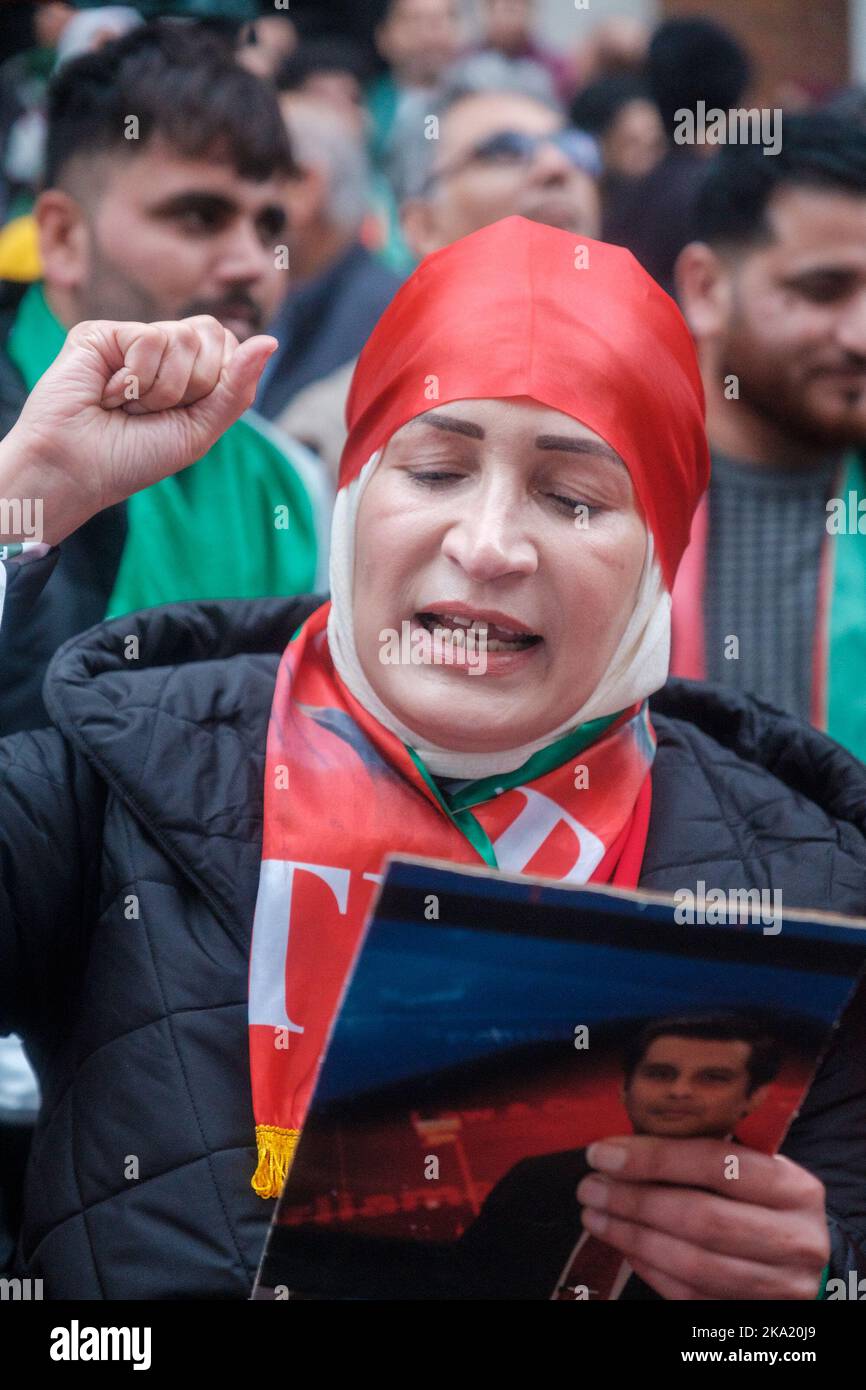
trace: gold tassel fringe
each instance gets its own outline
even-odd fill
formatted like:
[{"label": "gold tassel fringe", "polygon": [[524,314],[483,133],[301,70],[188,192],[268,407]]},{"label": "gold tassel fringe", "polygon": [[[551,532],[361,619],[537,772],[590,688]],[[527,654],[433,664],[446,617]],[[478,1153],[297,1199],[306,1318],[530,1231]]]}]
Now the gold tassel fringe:
[{"label": "gold tassel fringe", "polygon": [[286,1129],[275,1126],[257,1125],[256,1130],[258,1164],[251,1182],[252,1189],[263,1199],[279,1197],[290,1168],[300,1134],[299,1129]]}]

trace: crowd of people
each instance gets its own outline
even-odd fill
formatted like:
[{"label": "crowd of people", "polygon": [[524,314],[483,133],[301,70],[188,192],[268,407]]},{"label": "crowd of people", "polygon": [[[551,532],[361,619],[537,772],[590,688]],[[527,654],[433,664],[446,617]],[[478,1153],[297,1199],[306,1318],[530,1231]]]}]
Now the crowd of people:
[{"label": "crowd of people", "polygon": [[[391,848],[423,854],[441,819],[438,858],[671,892],[689,882],[781,888],[787,905],[866,917],[866,106],[856,89],[781,111],[777,150],[755,139],[677,139],[681,114],[753,107],[754,61],[734,36],[708,19],[598,23],[561,52],[541,41],[533,0],[480,0],[474,27],[457,0],[382,0],[367,45],[322,23],[317,7],[152,17],[148,6],[27,5],[0,83],[0,1030],[0,1265],[39,1274],[57,1297],[245,1297],[309,1096],[270,1110],[253,1027],[279,1020],[250,1010],[251,1079],[243,1048],[250,952],[272,961],[297,902],[267,865],[339,865],[369,879]],[[662,1262],[635,1256],[633,1227],[618,1246],[658,1296],[815,1298],[823,1271],[866,1273],[864,995],[786,1140],[787,1167],[766,1168],[766,1199],[731,1200],[731,1237],[707,1246],[697,1205]],[[484,816],[499,795],[530,783],[593,833],[602,851],[579,875],[543,849],[506,863]],[[485,629],[491,677],[381,665],[379,633],[432,619]],[[336,1005],[363,916],[360,900],[296,967]],[[612,793],[597,809],[554,778],[589,746]],[[289,767],[290,810],[269,774]],[[142,1181],[124,1176],[128,1154],[141,1155]],[[322,900],[305,891],[302,910],[316,919]]]}]

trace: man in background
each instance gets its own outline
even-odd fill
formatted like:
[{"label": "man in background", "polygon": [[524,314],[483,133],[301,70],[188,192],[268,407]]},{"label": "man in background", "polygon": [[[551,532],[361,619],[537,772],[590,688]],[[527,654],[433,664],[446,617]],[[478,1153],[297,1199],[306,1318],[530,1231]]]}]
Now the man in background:
[{"label": "man in background", "polygon": [[265,14],[242,27],[238,36],[236,51],[238,61],[251,72],[266,80],[273,80],[282,65],[298,45],[299,36],[291,15],[283,10],[270,15]]},{"label": "man in background", "polygon": [[[500,218],[516,214],[592,237],[599,236],[601,159],[596,142],[584,133],[567,127],[562,109],[538,94],[538,79],[487,53],[455,67],[453,78],[430,105],[428,117],[421,111],[401,125],[399,177],[396,187],[405,238],[416,260]],[[345,438],[344,409],[354,365],[354,359],[298,394],[278,422],[281,428],[310,444],[335,476]],[[430,117],[437,121],[438,139],[425,138]],[[479,88],[471,85],[475,74],[496,85]]]},{"label": "man in background", "polygon": [[280,103],[301,175],[287,186],[288,238],[291,287],[269,329],[281,344],[264,371],[256,405],[268,419],[277,416],[306,385],[328,375],[357,356],[401,281],[368,250],[361,238],[370,205],[370,173],[363,135],[352,112],[343,105],[326,104],[320,96],[289,91],[282,94]]},{"label": "man in background", "polygon": [[570,106],[571,123],[595,136],[599,142],[604,160],[602,240],[622,245],[628,238],[633,210],[630,206],[638,180],[644,180],[666,155],[667,143],[660,114],[644,79],[628,72],[600,78],[581,91]]},{"label": "man in background", "polygon": [[462,37],[457,0],[386,0],[383,18],[375,31],[375,42],[378,53],[387,65],[387,71],[374,81],[368,92],[368,106],[372,122],[371,146],[374,163],[380,163],[384,158],[393,125],[406,98],[417,93],[432,92],[448,66],[458,54]]},{"label": "man in background", "polygon": [[542,46],[536,37],[538,17],[536,0],[482,0],[481,8],[483,36],[482,46],[500,54],[508,60],[530,61],[537,64],[547,72],[561,101],[567,102],[574,93],[575,79],[567,63],[554,52]]},{"label": "man in background", "polygon": [[277,89],[281,94],[297,93],[318,98],[325,104],[340,111],[350,118],[354,129],[361,134],[367,134],[367,115],[364,102],[364,84],[367,71],[367,63],[355,44],[338,36],[306,40],[299,45],[281,66],[276,76]]},{"label": "man in background", "polygon": [[631,179],[645,176],[652,171],[666,152],[665,134],[660,115],[644,79],[630,74],[620,74],[600,79],[579,93],[570,106],[571,123],[597,137],[600,143],[607,176],[614,175]]},{"label": "man in background", "polygon": [[[63,68],[49,95],[46,185],[36,204],[43,280],[27,288],[9,286],[0,331],[0,433],[12,427],[29,392],[62,348],[68,328],[90,318],[153,322],[209,313],[242,340],[265,327],[285,289],[286,271],[275,269],[286,236],[285,187],[297,172],[274,94],[235,62],[225,45],[183,25],[146,25]],[[197,464],[97,516],[65,542],[54,574],[33,606],[5,625],[0,641],[0,729],[4,734],[48,722],[39,691],[48,661],[61,643],[108,615],[177,600],[304,592],[323,582],[325,495],[317,463],[303,449],[266,433],[248,416],[239,420]]]},{"label": "man in background", "polygon": [[497,86],[489,76],[480,90],[459,73],[429,109],[438,122],[438,139],[427,139],[422,123],[401,132],[405,153],[399,194],[404,235],[418,258],[504,216],[516,214],[584,236],[598,237],[600,228],[599,179],[603,168],[596,140],[568,126],[562,109],[515,85],[510,86],[506,67]]},{"label": "man in background", "polygon": [[786,117],[781,151],[768,158],[757,145],[729,145],[709,167],[694,215],[695,240],[683,249],[676,267],[677,295],[698,347],[705,387],[713,475],[673,591],[673,673],[704,678],[752,693],[823,728],[860,758],[866,759],[866,488],[861,449],[866,441],[866,130],[829,114]]},{"label": "man in background", "polygon": [[619,199],[617,210],[618,239],[632,251],[644,267],[669,294],[673,292],[673,265],[688,236],[688,220],[708,163],[718,147],[702,143],[680,144],[673,139],[678,126],[678,112],[691,112],[697,124],[699,102],[704,101],[707,110],[737,108],[750,81],[750,64],[744,49],[728,31],[708,19],[696,18],[671,19],[658,27],[650,43],[647,70],[648,85],[660,112],[668,144],[667,154],[644,179],[638,181],[627,200]]}]

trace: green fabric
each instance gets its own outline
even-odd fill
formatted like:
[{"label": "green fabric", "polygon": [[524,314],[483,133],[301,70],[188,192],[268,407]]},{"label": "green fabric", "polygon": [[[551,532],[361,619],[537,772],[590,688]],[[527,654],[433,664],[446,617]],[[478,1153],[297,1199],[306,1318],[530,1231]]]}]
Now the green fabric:
[{"label": "green fabric", "polygon": [[[197,463],[132,496],[127,504],[128,534],[106,616],[110,617],[162,603],[199,599],[243,598],[308,592],[316,587],[317,542],[312,504],[287,449],[245,417],[234,424]],[[64,345],[65,331],[48,306],[41,284],[33,284],[23,296],[8,342],[8,350],[30,391]]]},{"label": "green fabric", "polygon": [[384,158],[388,139],[398,106],[399,95],[397,86],[390,73],[384,73],[374,80],[368,89],[366,96],[366,104],[370,119],[369,145],[374,165],[380,168]]},{"label": "green fabric", "polygon": [[41,283],[37,282],[28,288],[21,300],[7,340],[7,353],[20,372],[29,393],[61,350],[65,341],[66,331],[48,306]]},{"label": "green fabric", "polygon": [[599,738],[621,715],[621,711],[614,714],[586,722],[530,757],[523,765],[511,772],[475,780],[451,794],[440,788],[415,750],[404,744],[417,769],[445,812],[489,867],[498,868],[492,843],[480,822],[471,814],[470,807],[490,800],[493,795],[545,775],[574,757]]},{"label": "green fabric", "polygon": [[[315,586],[316,556],[315,533],[311,502],[287,455],[244,418],[231,427],[196,464],[130,497],[128,504],[129,533],[106,616],[111,617],[157,604],[194,599],[240,598],[310,592]],[[288,527],[279,530],[274,521],[287,515]]]},{"label": "green fabric", "polygon": [[[47,85],[51,78],[56,64],[56,49],[47,47],[38,46],[29,49],[10,60],[4,67],[4,75],[13,72],[17,82],[30,81]],[[9,65],[13,63],[20,64],[20,70],[16,71]],[[100,5],[105,1],[99,0]]]},{"label": "green fabric", "polygon": [[384,235],[384,243],[376,252],[377,258],[396,274],[402,277],[408,277],[418,265],[418,260],[409,247],[403,235],[398,206],[391,184],[381,171],[374,171],[371,180],[372,201],[377,212]]},{"label": "green fabric", "polygon": [[385,243],[377,252],[379,259],[397,274],[403,277],[410,275],[418,263],[403,235],[398,206],[390,179],[387,175],[389,142],[399,103],[400,93],[391,75],[386,72],[372,82],[367,90],[366,101],[369,120],[369,148],[372,166],[371,190],[373,203],[385,234]]},{"label": "green fabric", "polygon": [[[856,508],[847,510],[847,533],[833,536],[834,550],[834,575],[829,621],[829,683],[827,703],[828,733],[861,760],[866,762],[866,516],[858,517]],[[847,461],[841,495],[847,507],[850,492],[855,492],[857,501],[866,500],[866,467],[862,458],[852,454]]]}]

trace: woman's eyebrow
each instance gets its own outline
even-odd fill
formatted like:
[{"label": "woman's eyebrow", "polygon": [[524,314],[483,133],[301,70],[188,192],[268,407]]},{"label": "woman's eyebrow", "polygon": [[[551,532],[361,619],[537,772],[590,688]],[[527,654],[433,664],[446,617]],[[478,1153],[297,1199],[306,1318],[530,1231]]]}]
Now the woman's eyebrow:
[{"label": "woman's eyebrow", "polygon": [[467,435],[471,437],[481,439],[485,438],[485,433],[482,427],[474,423],[449,416],[441,414],[428,413],[414,418],[407,423],[411,425],[430,425],[440,429]]},{"label": "woman's eyebrow", "polygon": [[540,450],[563,451],[601,458],[615,463],[621,467],[625,466],[617,453],[603,441],[566,436],[542,435],[535,440],[536,447]]},{"label": "woman's eyebrow", "polygon": [[[539,450],[558,451],[565,451],[603,459],[624,468],[623,462],[617,453],[603,441],[567,436],[541,435],[536,438],[535,445]],[[479,439],[485,439],[485,432],[481,425],[455,417],[433,412],[412,418],[407,424],[412,426],[425,425]]]}]

